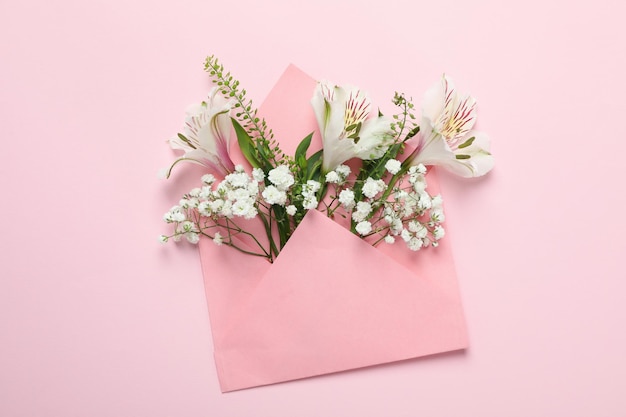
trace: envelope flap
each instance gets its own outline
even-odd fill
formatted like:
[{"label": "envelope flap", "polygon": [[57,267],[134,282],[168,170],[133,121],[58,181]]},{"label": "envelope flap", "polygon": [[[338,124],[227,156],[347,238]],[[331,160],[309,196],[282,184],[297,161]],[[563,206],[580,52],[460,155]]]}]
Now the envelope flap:
[{"label": "envelope flap", "polygon": [[307,215],[272,266],[267,271],[223,339],[220,351],[215,352],[223,391],[227,391],[393,361],[467,347],[467,333],[459,300],[440,290],[430,277],[418,276],[320,213],[312,210]]}]

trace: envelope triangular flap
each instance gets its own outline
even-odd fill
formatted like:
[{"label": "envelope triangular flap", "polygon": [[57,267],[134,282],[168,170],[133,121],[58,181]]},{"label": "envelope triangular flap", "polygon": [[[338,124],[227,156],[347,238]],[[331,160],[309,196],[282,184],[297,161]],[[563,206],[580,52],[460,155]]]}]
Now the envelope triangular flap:
[{"label": "envelope triangular flap", "polygon": [[317,211],[310,211],[274,263],[265,274],[224,338],[221,349],[215,352],[223,391],[228,391],[378,364],[462,348],[467,344],[464,322],[457,299],[451,298],[428,279],[421,278]]}]

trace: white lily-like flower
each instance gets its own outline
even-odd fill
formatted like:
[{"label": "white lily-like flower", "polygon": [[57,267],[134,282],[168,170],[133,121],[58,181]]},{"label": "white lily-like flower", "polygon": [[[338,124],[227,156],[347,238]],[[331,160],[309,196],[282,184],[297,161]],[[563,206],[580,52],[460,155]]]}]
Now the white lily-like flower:
[{"label": "white lily-like flower", "polygon": [[322,172],[327,173],[349,159],[356,157],[365,160],[380,158],[393,142],[393,133],[390,120],[383,116],[369,117],[371,106],[370,100],[365,93],[355,88],[344,88],[324,82],[319,82],[316,88],[311,102],[321,132],[323,143],[323,155]]},{"label": "white lily-like flower", "polygon": [[233,106],[233,101],[225,99],[215,87],[210,91],[207,101],[189,107],[186,112],[187,116],[185,121],[184,134],[180,134],[170,139],[169,143],[172,148],[185,151],[184,155],[175,161],[164,174],[168,179],[174,166],[181,161],[188,161],[205,166],[216,172],[226,175],[234,171],[235,166],[229,155],[229,145],[232,126],[230,112]]},{"label": "white lily-like flower", "polygon": [[463,96],[455,90],[451,79],[444,75],[441,81],[429,89],[424,96],[418,146],[414,153],[408,159],[413,166],[421,163],[425,165],[438,165],[462,177],[476,177],[484,175],[494,167],[494,159],[489,151],[490,143],[488,138],[484,133],[473,130],[476,119],[476,100],[468,95]]}]

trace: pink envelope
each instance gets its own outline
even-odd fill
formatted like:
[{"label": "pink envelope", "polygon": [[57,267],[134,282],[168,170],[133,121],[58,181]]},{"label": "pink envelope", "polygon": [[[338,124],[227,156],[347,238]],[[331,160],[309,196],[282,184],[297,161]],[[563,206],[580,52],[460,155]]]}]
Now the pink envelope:
[{"label": "pink envelope", "polygon": [[[201,240],[199,246],[214,345],[214,356],[222,393],[232,391],[467,348],[468,338],[451,250],[445,237],[439,247],[411,253],[401,241],[393,245],[382,244],[375,248],[319,212],[311,209],[273,264],[226,247],[217,247],[209,239]],[[260,109],[285,153],[293,154],[298,142],[317,127],[310,103],[315,81],[295,67],[289,66]],[[430,192],[437,189],[436,177],[431,173],[428,180]],[[321,149],[321,141],[316,133],[310,152]]]}]

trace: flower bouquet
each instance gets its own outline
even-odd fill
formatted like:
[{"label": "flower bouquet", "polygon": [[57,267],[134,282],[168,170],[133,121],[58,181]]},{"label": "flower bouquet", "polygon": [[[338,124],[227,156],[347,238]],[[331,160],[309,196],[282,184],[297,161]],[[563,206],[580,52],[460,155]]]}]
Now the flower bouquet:
[{"label": "flower bouquet", "polygon": [[205,102],[188,109],[184,131],[170,140],[170,146],[185,153],[162,173],[169,178],[180,162],[192,162],[208,168],[198,187],[185,194],[163,217],[174,229],[160,240],[185,240],[199,245],[214,342],[216,366],[223,392],[466,348],[467,335],[450,249],[444,244],[444,213],[434,174],[428,167],[437,165],[464,177],[482,176],[494,166],[486,135],[472,129],[476,119],[475,99],[457,93],[450,79],[445,76],[425,94],[419,125],[412,101],[398,92],[392,99],[398,111],[389,118],[373,108],[368,96],[360,89],[314,81],[293,66],[287,70],[259,111],[246,96],[246,92],[212,55],[204,64],[215,85]]}]

